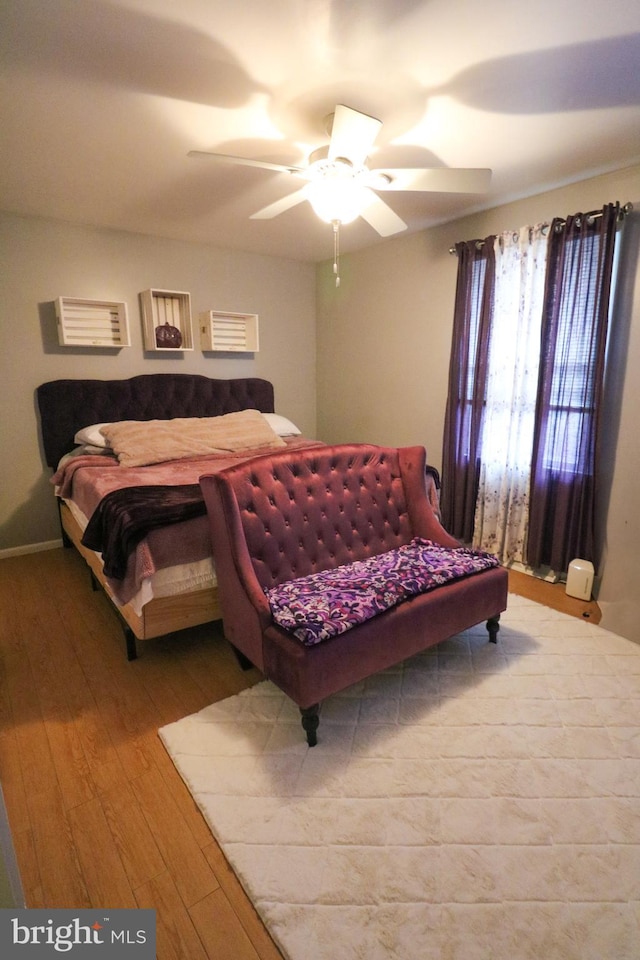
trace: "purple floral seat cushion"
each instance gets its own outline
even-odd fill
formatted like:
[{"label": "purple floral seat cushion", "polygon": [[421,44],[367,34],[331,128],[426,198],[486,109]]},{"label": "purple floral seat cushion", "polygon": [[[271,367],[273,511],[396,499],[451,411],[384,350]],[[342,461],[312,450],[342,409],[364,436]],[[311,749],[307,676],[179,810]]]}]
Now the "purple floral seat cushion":
[{"label": "purple floral seat cushion", "polygon": [[442,585],[499,565],[497,558],[485,553],[464,548],[446,548],[425,539],[415,538],[408,543],[379,555],[282,583],[265,591],[274,621],[283,629],[291,633],[308,646],[340,634],[415,595],[429,591]]}]

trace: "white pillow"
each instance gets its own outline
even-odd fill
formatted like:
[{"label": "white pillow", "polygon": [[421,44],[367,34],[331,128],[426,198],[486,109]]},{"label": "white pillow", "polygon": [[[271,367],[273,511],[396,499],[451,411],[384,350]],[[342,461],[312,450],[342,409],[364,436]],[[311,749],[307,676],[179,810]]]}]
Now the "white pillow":
[{"label": "white pillow", "polygon": [[267,420],[272,429],[281,437],[301,435],[301,430],[291,421],[285,417],[274,413],[264,413],[263,415]]},{"label": "white pillow", "polygon": [[108,441],[100,431],[102,427],[109,427],[110,423],[98,423],[84,427],[76,433],[74,439],[77,444],[83,444],[92,446],[105,448],[109,446]]}]

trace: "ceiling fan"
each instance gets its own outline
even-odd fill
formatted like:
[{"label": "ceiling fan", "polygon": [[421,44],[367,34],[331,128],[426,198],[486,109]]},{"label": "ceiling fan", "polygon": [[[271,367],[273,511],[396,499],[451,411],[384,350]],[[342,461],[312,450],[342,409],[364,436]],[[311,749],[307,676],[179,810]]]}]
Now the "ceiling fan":
[{"label": "ceiling fan", "polygon": [[321,219],[334,225],[334,269],[337,275],[337,248],[339,227],[361,217],[384,238],[406,229],[406,224],[376,193],[400,191],[455,193],[482,193],[488,189],[492,170],[481,168],[369,168],[367,159],[382,125],[382,121],[339,103],[328,120],[329,144],[318,148],[311,153],[306,166],[284,165],[258,160],[197,150],[189,151],[189,157],[202,157],[235,164],[250,166],[287,174],[306,181],[304,186],[251,215],[251,219],[270,219],[307,200]]}]

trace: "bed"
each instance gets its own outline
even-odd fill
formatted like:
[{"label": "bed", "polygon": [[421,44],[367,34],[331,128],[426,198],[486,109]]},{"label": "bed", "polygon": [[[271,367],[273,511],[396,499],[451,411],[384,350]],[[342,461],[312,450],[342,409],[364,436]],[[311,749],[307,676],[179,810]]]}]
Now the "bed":
[{"label": "bed", "polygon": [[[318,442],[304,438],[292,422],[275,415],[273,384],[261,378],[214,379],[192,374],[148,374],[121,380],[54,380],[36,388],[45,461],[54,472],[54,491],[57,496],[64,544],[75,546],[89,566],[93,578],[104,590],[122,620],[129,660],[137,657],[137,643],[221,618],[204,502],[198,484],[199,476],[282,445],[305,447]],[[258,413],[271,416],[266,433],[252,434],[249,447],[202,453],[198,446],[196,456],[182,456],[146,465],[115,458],[96,428],[106,424],[116,427],[134,421],[144,421],[146,436],[159,421],[167,421],[167,428],[183,424],[235,421],[251,422],[253,432]],[[142,537],[143,524],[133,538],[134,546],[127,555],[125,572],[101,550],[86,545],[90,522],[95,525],[98,505],[122,506],[121,490],[139,491],[143,486],[150,496],[153,488],[164,511],[169,491],[173,513],[167,526],[159,520],[161,507],[145,508],[146,518],[153,512],[155,522]],[[116,547],[122,537],[113,537]],[[125,575],[114,576],[114,569]]]}]

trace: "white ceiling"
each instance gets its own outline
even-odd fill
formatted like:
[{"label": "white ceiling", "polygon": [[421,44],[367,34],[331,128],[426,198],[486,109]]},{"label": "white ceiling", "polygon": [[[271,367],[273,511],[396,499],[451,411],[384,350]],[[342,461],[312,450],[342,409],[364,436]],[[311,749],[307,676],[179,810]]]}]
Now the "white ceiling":
[{"label": "white ceiling", "polygon": [[[494,175],[487,196],[395,192],[384,197],[414,231],[548,188],[640,162],[640,0],[179,0],[0,0],[0,209],[312,261],[332,256],[332,234],[305,202],[272,220],[250,220],[250,214],[301,186],[286,174],[187,158],[190,149],[209,150],[282,163],[303,165],[310,150],[327,142],[325,119],[338,101],[384,121],[369,165],[491,167]],[[342,251],[367,247],[382,239],[360,219],[340,232]]]}]

